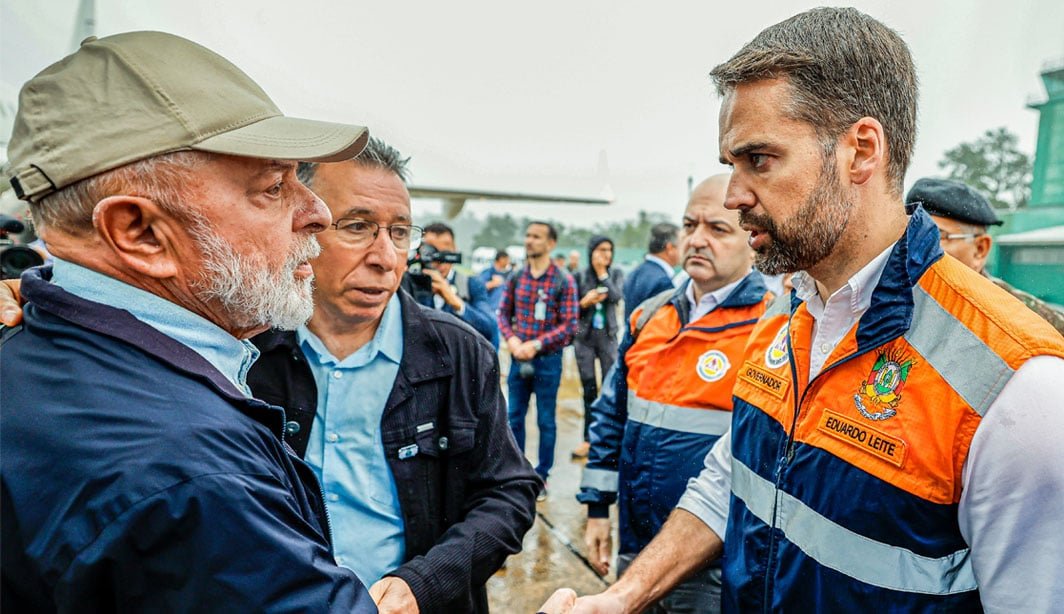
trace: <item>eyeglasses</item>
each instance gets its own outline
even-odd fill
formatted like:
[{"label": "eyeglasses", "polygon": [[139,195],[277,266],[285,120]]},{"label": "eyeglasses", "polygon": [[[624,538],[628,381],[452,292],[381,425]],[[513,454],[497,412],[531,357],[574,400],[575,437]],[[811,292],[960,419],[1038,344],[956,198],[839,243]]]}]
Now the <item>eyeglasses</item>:
[{"label": "eyeglasses", "polygon": [[980,236],[985,233],[940,233],[940,242],[944,242],[953,240],[968,239],[973,239]]},{"label": "eyeglasses", "polygon": [[331,225],[344,238],[351,244],[359,247],[368,245],[374,241],[381,230],[386,230],[391,241],[396,249],[401,250],[415,249],[420,246],[424,230],[419,226],[404,224],[395,224],[388,226],[383,226],[375,222],[355,218],[338,220]]}]

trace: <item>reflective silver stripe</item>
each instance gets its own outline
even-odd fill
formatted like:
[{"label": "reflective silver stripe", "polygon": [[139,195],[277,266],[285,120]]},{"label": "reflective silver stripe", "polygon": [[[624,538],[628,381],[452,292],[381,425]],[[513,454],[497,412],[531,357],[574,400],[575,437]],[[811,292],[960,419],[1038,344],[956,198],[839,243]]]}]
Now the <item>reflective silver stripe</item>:
[{"label": "reflective silver stripe", "polygon": [[733,457],[732,472],[732,491],[756,517],[770,526],[775,501],[778,517],[775,526],[782,530],[788,540],[820,564],[866,584],[893,590],[936,595],[945,595],[975,590],[977,585],[971,564],[969,549],[964,549],[941,558],[932,558],[918,555],[906,549],[875,541],[845,528],[826,518],[785,492],[776,490],[774,485]]},{"label": "reflective silver stripe", "polygon": [[695,409],[646,400],[634,395],[630,398],[628,410],[628,419],[645,424],[675,431],[718,436],[722,435],[730,428],[732,416],[731,412],[714,409]]},{"label": "reflective silver stripe", "polygon": [[904,337],[930,364],[943,378],[980,416],[984,415],[1014,372],[1003,359],[920,287],[916,286],[913,290],[915,309],[912,326]]},{"label": "reflective silver stripe", "polygon": [[619,482],[618,472],[609,470],[590,468],[584,467],[580,488],[590,488],[605,492],[618,492]]}]

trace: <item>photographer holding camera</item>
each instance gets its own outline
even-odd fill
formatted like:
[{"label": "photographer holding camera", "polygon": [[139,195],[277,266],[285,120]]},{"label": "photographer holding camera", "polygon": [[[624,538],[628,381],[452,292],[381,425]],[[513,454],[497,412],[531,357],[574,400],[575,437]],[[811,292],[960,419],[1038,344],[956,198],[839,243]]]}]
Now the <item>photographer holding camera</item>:
[{"label": "photographer holding camera", "polygon": [[498,349],[498,330],[484,283],[477,278],[468,276],[456,270],[453,265],[461,263],[461,253],[456,252],[453,229],[446,224],[438,222],[428,225],[425,229],[421,248],[411,260],[404,284],[405,289],[412,294],[417,302],[431,308],[453,314],[471,326]]}]

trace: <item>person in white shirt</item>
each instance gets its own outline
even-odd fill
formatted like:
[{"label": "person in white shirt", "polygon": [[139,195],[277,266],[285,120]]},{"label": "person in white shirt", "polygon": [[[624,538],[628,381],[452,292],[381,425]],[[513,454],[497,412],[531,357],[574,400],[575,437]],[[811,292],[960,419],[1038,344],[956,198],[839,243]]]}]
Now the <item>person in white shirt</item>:
[{"label": "person in white shirt", "polygon": [[936,228],[924,210],[904,207],[902,185],[915,140],[916,73],[906,44],[891,29],[852,8],[809,10],[767,29],[711,74],[723,98],[720,116],[720,157],[733,168],[726,206],[739,210],[760,270],[768,274],[795,271],[795,294],[773,304],[752,334],[736,388],[732,427],[707,456],[704,470],[690,485],[666,524],[619,581],[602,594],[578,599],[566,589],[554,595],[546,612],[639,612],[692,572],[723,554],[725,610],[924,610],[1050,611],[1064,601],[1064,542],[1059,533],[1059,510],[1064,508],[1064,450],[1054,439],[1064,428],[1057,384],[1064,378],[1064,338],[1008,294],[953,259],[943,258]]}]

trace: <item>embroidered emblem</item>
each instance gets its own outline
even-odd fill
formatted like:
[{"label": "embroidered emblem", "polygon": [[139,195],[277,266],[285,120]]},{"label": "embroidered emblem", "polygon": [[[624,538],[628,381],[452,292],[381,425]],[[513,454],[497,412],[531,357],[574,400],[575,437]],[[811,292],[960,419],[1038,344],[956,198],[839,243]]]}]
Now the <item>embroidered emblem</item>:
[{"label": "embroidered emblem", "polygon": [[787,363],[789,358],[787,344],[787,337],[789,329],[789,321],[780,330],[767,350],[765,356],[765,364],[770,368],[778,368]]},{"label": "embroidered emblem", "polygon": [[768,393],[781,400],[783,399],[789,386],[789,381],[755,365],[754,363],[748,361],[744,364],[738,378]]},{"label": "embroidered emblem", "polygon": [[884,421],[896,415],[896,408],[901,399],[901,393],[911,369],[915,364],[914,359],[906,359],[901,352],[887,349],[879,354],[866,381],[859,385],[857,394],[853,397],[856,408],[865,418],[875,421]]},{"label": "embroidered emblem", "polygon": [[906,443],[902,440],[870,427],[861,424],[842,415],[829,410],[825,410],[818,425],[818,430],[836,439],[856,447],[896,466],[901,467],[904,460],[906,449]]},{"label": "embroidered emblem", "polygon": [[707,382],[714,382],[719,380],[724,377],[730,367],[730,363],[726,355],[719,350],[710,350],[699,357],[696,367],[696,371],[700,378]]}]

